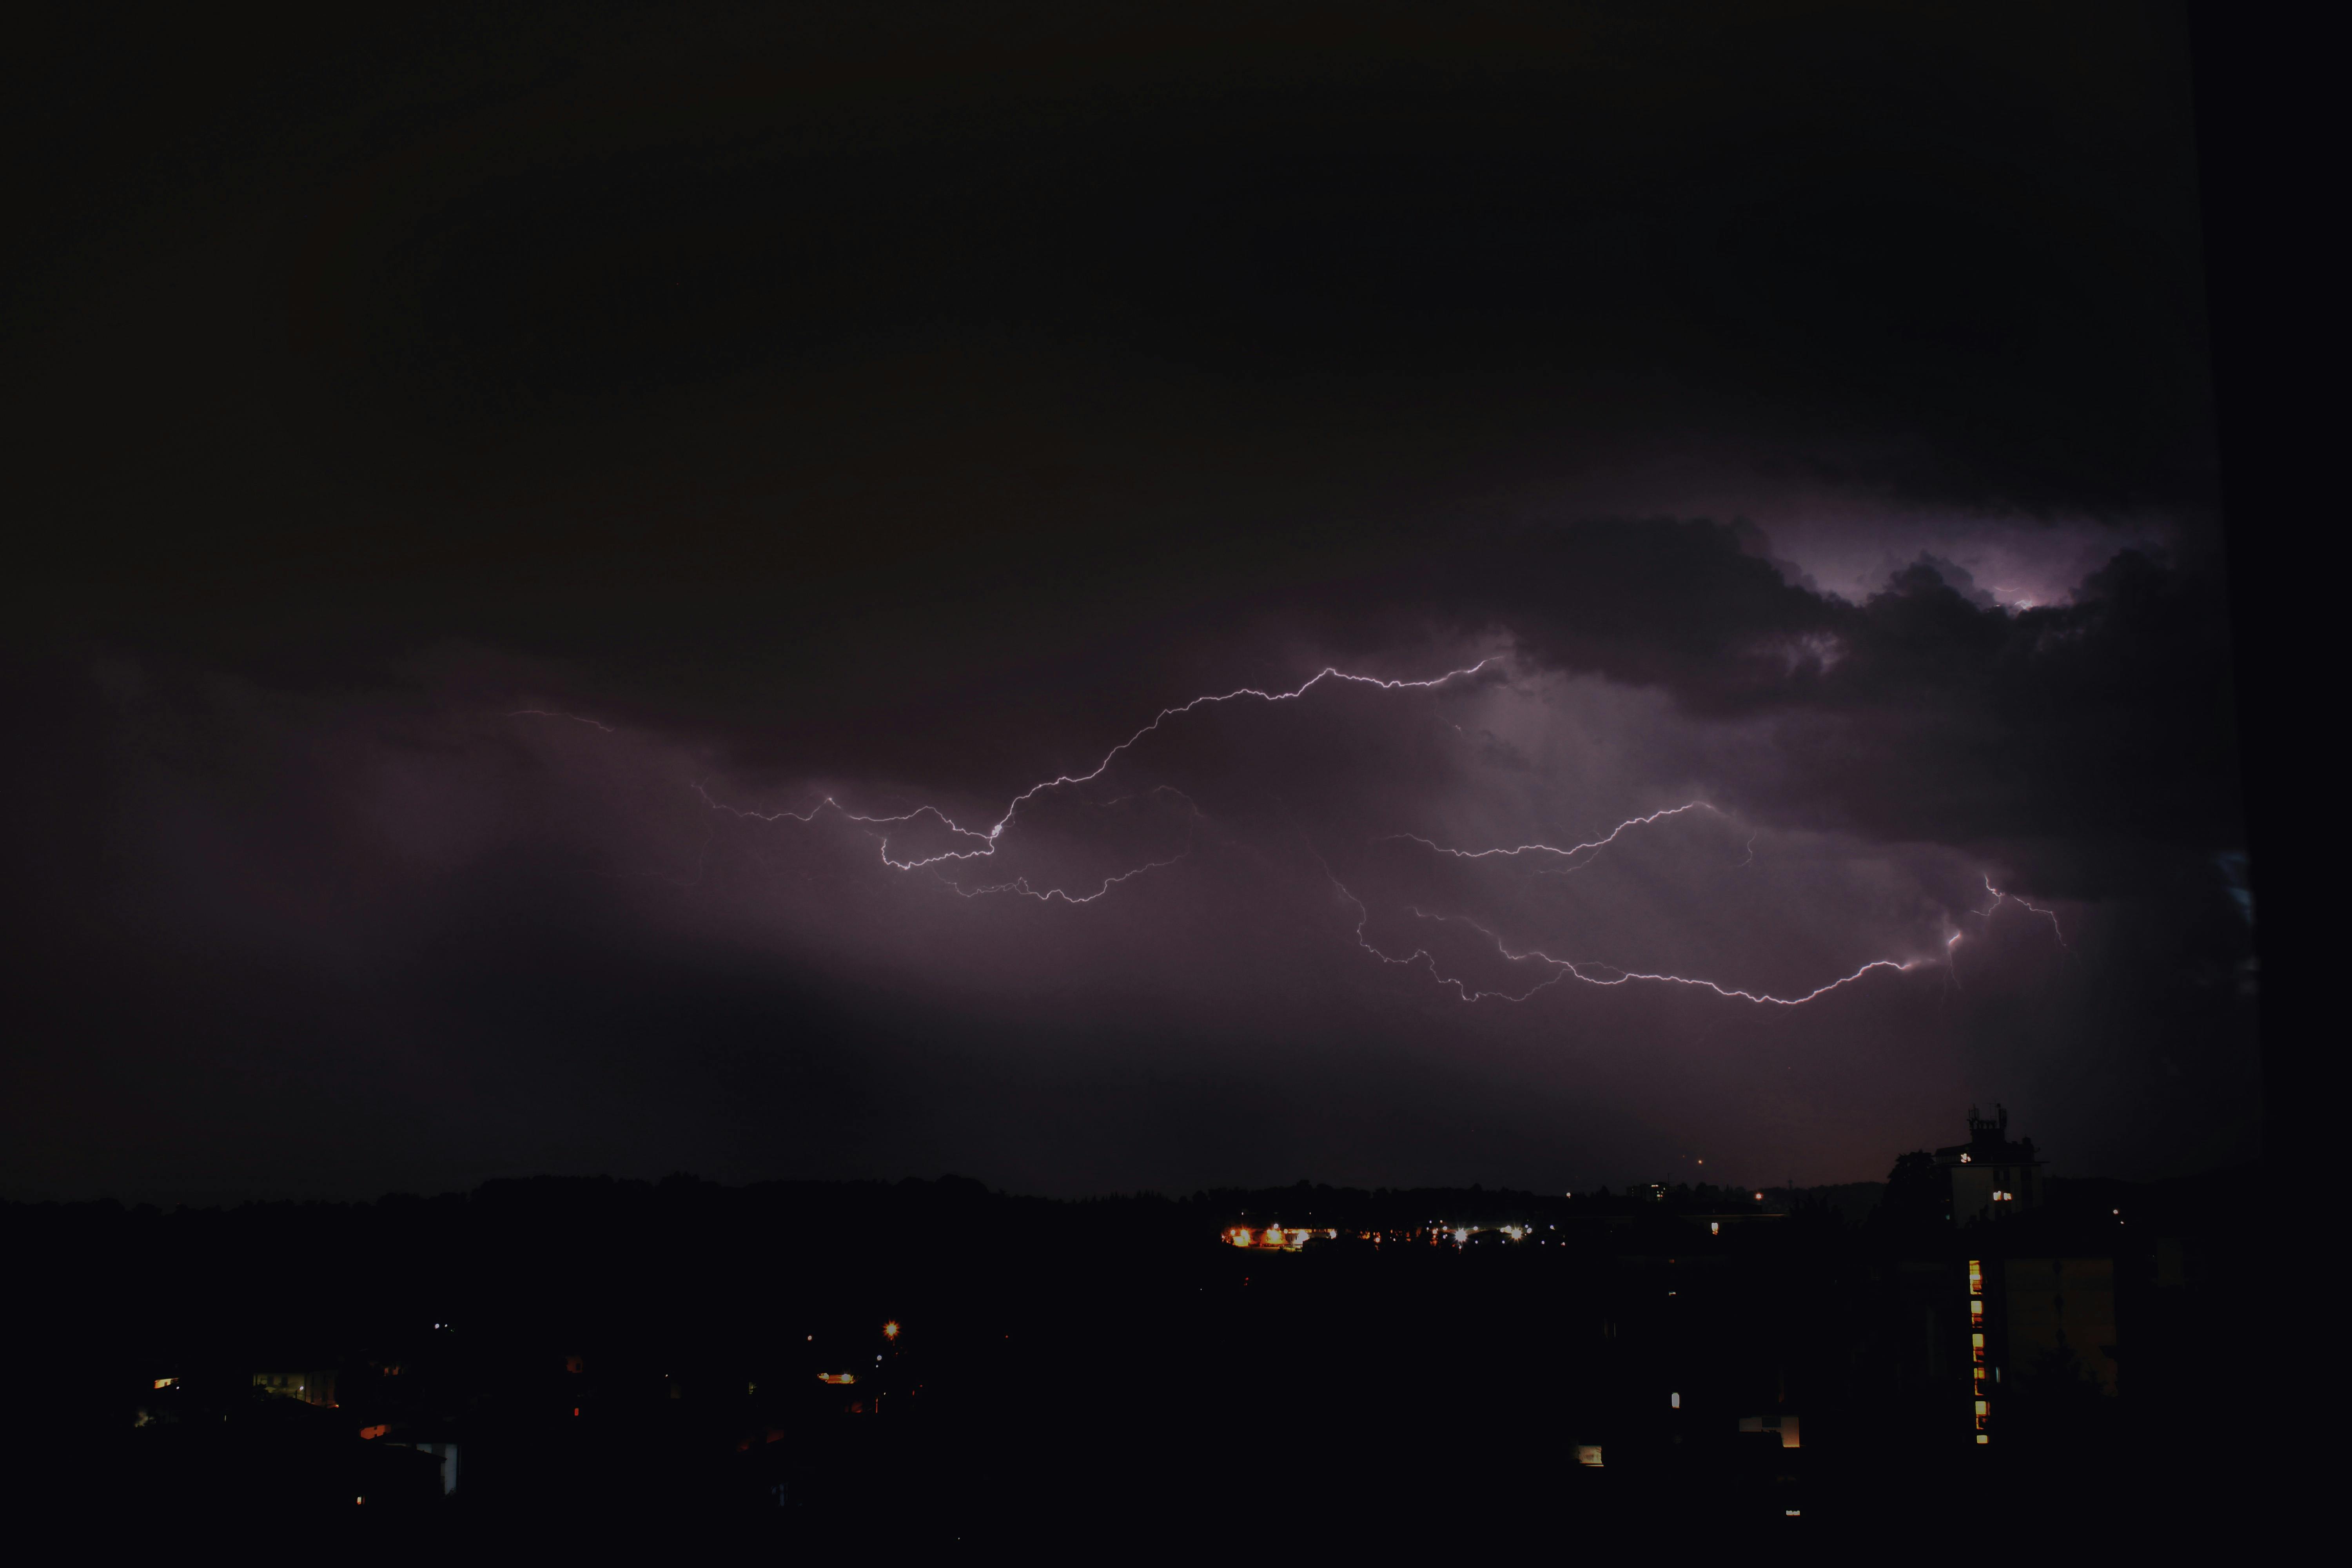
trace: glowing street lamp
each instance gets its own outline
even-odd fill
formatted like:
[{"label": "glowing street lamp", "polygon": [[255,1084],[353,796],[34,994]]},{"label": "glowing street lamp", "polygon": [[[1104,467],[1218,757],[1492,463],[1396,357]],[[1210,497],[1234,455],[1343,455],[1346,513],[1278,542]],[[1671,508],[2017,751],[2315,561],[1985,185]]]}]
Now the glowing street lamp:
[{"label": "glowing street lamp", "polygon": [[887,1340],[894,1341],[898,1337],[901,1331],[899,1323],[894,1320],[887,1321],[883,1327],[882,1332]]}]

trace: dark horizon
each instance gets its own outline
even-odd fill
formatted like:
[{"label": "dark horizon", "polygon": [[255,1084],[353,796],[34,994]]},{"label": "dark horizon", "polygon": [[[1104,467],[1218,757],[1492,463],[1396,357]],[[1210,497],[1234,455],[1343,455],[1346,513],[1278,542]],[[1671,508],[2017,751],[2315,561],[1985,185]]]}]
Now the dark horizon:
[{"label": "dark horizon", "polygon": [[[1449,1219],[1479,1224],[1507,1219],[1523,1205],[1566,1209],[1642,1208],[1658,1203],[1675,1215],[1734,1206],[1777,1214],[1800,1202],[1825,1205],[1848,1225],[1865,1221],[1891,1186],[1885,1173],[1875,1179],[1792,1186],[1784,1182],[1727,1182],[1711,1175],[1694,1180],[1609,1183],[1570,1192],[1553,1193],[1485,1184],[1362,1187],[1338,1185],[1307,1178],[1264,1186],[1210,1186],[1183,1191],[1108,1191],[1063,1195],[1010,1191],[959,1172],[898,1177],[771,1179],[738,1184],[719,1183],[685,1170],[653,1177],[546,1173],[490,1178],[471,1187],[436,1192],[388,1191],[369,1198],[244,1198],[231,1203],[129,1204],[112,1194],[79,1199],[8,1195],[0,1204],[16,1211],[146,1213],[167,1216],[323,1212],[478,1202],[522,1193],[563,1194],[626,1193],[641,1197],[679,1187],[730,1198],[777,1194],[856,1198],[926,1190],[967,1194],[994,1203],[1078,1209],[1122,1205],[1256,1213],[1286,1224],[1321,1200],[1416,1215],[1426,1202],[1437,1199]],[[2266,1166],[2259,1161],[2150,1181],[2055,1174],[2048,1178],[2061,1192],[2131,1193],[2177,1203],[2182,1194],[2218,1189],[2233,1193],[2258,1185]]]},{"label": "dark horizon", "polygon": [[1999,1100],[2063,1174],[2148,1180],[2243,1165],[2263,1147],[2235,648],[2217,446],[2189,37],[2180,14],[2125,5],[1894,16],[1725,8],[1673,23],[1578,6],[1332,18],[1313,9],[1038,6],[967,16],[871,5],[756,16],[352,11],[291,26],[53,16],[26,41],[10,86],[45,141],[13,168],[0,289],[14,534],[0,676],[19,763],[6,783],[10,1045],[0,1063],[0,1197],[211,1203],[456,1190],[530,1173],[875,1180],[950,1169],[1039,1194],[1275,1185],[1585,1187],[1729,1172],[1772,1185],[1869,1181]]},{"label": "dark horizon", "polygon": [[[887,1546],[940,1553],[1081,1542],[1284,1542],[1326,1546],[1460,1540],[1466,1515],[1485,1542],[1654,1542],[1667,1516],[1679,1541],[1882,1542],[1962,1486],[1983,1529],[2088,1531],[2108,1545],[2247,1525],[2246,1447],[2204,1454],[2179,1433],[2252,1430],[2256,1407],[2231,1373],[2182,1374],[2263,1292],[2258,1213],[2273,1172],[2159,1185],[2036,1178],[1997,1116],[1861,1194],[1358,1192],[1317,1187],[1066,1202],[993,1194],[969,1179],[891,1184],[509,1181],[449,1198],[174,1213],[0,1204],[0,1237],[47,1289],[10,1305],[37,1354],[9,1386],[47,1396],[19,1464],[65,1495],[187,1531],[268,1516],[319,1540],[547,1551],[649,1529],[675,1547]],[[1964,1152],[1991,1162],[2015,1204],[1973,1180]]]}]

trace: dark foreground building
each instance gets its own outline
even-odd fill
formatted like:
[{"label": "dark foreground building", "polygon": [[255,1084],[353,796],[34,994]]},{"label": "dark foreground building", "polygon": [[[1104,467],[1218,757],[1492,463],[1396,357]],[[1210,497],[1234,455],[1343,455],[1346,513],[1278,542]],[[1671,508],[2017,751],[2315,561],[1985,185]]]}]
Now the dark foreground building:
[{"label": "dark foreground building", "polygon": [[2012,1143],[2007,1139],[2008,1111],[1998,1105],[1994,1120],[1980,1119],[1974,1106],[1969,1110],[1969,1142],[1936,1150],[1934,1160],[1947,1190],[1947,1217],[1962,1225],[2002,1218],[2037,1207],[2042,1195],[2036,1176],[2042,1166],[2031,1137]]}]

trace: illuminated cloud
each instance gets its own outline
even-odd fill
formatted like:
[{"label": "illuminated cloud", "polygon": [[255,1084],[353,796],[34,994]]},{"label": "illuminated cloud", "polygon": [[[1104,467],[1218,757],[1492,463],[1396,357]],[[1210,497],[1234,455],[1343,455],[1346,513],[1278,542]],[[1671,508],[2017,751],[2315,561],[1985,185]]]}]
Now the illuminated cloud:
[{"label": "illuminated cloud", "polygon": [[[539,39],[458,18],[342,38],[344,75],[263,50],[147,78],[59,68],[60,176],[26,193],[13,288],[8,706],[15,1049],[0,1119],[0,1176],[25,1191],[197,1196],[445,1186],[524,1170],[885,1176],[949,1168],[1053,1191],[1263,1180],[1515,1181],[1549,1191],[1661,1174],[1695,1146],[1744,1179],[1873,1177],[1971,1100],[2006,1099],[2084,1169],[2218,1163],[2251,1137],[2250,971],[2194,198],[2177,39],[1895,11],[1826,24],[1742,12],[1718,37],[1664,21],[1505,13],[1375,20],[1338,57],[1258,9],[1185,16],[1189,51],[1115,18],[902,16],[882,6],[674,23],[647,77],[640,32],[589,20]],[[57,48],[110,62],[102,27]]]}]

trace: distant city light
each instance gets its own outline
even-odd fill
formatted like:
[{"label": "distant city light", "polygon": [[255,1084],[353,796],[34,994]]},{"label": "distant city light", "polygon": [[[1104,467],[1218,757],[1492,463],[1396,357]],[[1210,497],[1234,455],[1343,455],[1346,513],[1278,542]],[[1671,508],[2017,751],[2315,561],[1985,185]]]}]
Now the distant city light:
[{"label": "distant city light", "polygon": [[854,1384],[856,1381],[856,1376],[854,1373],[843,1372],[841,1373],[821,1373],[816,1374],[819,1382],[829,1384]]},{"label": "distant city light", "polygon": [[162,1389],[173,1386],[176,1384],[176,1378],[172,1377],[154,1378],[152,1385],[155,1389]]},{"label": "distant city light", "polygon": [[885,1323],[882,1331],[887,1340],[896,1341],[901,1331],[900,1325],[896,1321],[889,1321]]}]

